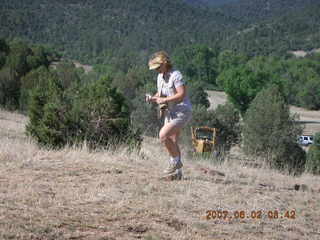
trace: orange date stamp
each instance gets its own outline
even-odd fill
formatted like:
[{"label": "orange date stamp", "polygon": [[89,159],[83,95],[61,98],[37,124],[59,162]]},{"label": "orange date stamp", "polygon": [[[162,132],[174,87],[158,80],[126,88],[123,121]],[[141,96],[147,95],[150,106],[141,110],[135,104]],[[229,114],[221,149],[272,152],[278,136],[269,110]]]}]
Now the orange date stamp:
[{"label": "orange date stamp", "polygon": [[240,210],[231,211],[225,210],[207,210],[206,213],[206,220],[227,220],[225,221],[239,219],[254,219],[258,220],[263,218],[274,219],[272,220],[281,219],[295,219],[296,217],[296,210],[287,210],[283,211],[275,210],[267,210],[269,211],[261,210],[254,210],[250,211]]}]

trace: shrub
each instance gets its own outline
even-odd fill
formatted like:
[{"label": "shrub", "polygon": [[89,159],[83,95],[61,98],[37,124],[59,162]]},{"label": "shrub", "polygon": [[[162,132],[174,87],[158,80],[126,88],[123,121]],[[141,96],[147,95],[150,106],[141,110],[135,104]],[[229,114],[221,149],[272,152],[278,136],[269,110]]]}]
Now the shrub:
[{"label": "shrub", "polygon": [[226,104],[222,105],[218,105],[217,109],[215,110],[215,114],[217,118],[221,125],[221,126],[218,132],[219,136],[219,141],[223,144],[225,149],[230,149],[230,147],[234,144],[235,144],[239,143],[240,139],[241,132],[240,125],[240,115],[239,111],[235,108],[233,104],[232,104],[228,102]]},{"label": "shrub", "polygon": [[3,67],[0,71],[0,105],[7,109],[12,110],[13,110],[17,109],[19,104],[20,84],[19,78],[17,77],[12,69],[8,67]]},{"label": "shrub", "polygon": [[224,105],[220,105],[216,110],[208,110],[203,106],[193,106],[193,117],[191,121],[184,129],[182,135],[182,140],[184,144],[188,146],[189,149],[194,149],[191,145],[191,126],[195,127],[200,126],[206,126],[214,128],[217,128],[217,142],[216,149],[218,152],[223,151],[229,151],[231,146],[239,141],[240,134],[239,121],[239,112],[234,108],[232,104],[228,103]]},{"label": "shrub", "polygon": [[6,61],[6,57],[9,52],[9,47],[6,42],[5,40],[0,38],[0,69],[1,69],[3,65],[4,65]]},{"label": "shrub", "polygon": [[319,90],[320,84],[320,74],[316,77],[310,78],[304,82],[305,83],[301,86],[299,88],[297,99],[299,101],[299,105],[305,108],[313,110],[319,110],[320,108],[320,94],[318,90]]},{"label": "shrub", "polygon": [[76,84],[73,88],[65,89],[62,81],[57,76],[45,84],[49,85],[47,92],[42,91],[42,83],[37,87],[32,90],[31,98],[29,108],[29,113],[30,121],[27,126],[27,133],[35,138],[40,145],[56,148],[60,148],[68,144],[80,144],[85,141],[91,149],[110,146],[112,144],[126,143],[132,146],[139,146],[141,142],[140,133],[137,129],[132,128],[130,120],[130,113],[123,97],[116,89],[111,87],[112,79],[105,77],[90,83],[78,89]]},{"label": "shrub", "polygon": [[19,40],[14,40],[8,45],[4,41],[0,39],[0,105],[6,108],[14,110],[26,110],[28,96],[29,94],[29,90],[38,82],[39,74],[36,69],[41,68],[47,69],[50,63],[53,59],[54,52],[41,46],[33,46],[32,48],[25,43]]},{"label": "shrub", "polygon": [[[38,85],[31,90],[30,99],[28,108],[29,122],[26,127],[27,134],[35,138],[39,145],[57,148],[58,147],[62,147],[69,142],[69,138],[68,113],[71,107],[64,99],[64,91],[58,79],[51,75],[51,77],[47,79],[41,79]],[[46,92],[42,90],[46,88]]]},{"label": "shrub", "polygon": [[54,76],[46,67],[43,66],[31,71],[27,74],[21,79],[21,84],[19,102],[19,109],[23,111],[26,111],[28,107],[28,102],[30,98],[30,94],[32,89],[36,87],[42,82],[44,88],[46,82],[50,81]]},{"label": "shrub", "polygon": [[296,143],[287,143],[289,144],[285,144],[282,148],[275,149],[273,161],[271,166],[277,169],[283,170],[289,173],[289,174],[298,175],[302,173],[305,169],[306,161],[306,153],[301,147],[301,146]]},{"label": "shrub", "polygon": [[315,145],[312,145],[309,150],[307,154],[306,169],[309,173],[320,175],[320,147]]},{"label": "shrub", "polygon": [[188,93],[190,97],[190,100],[193,106],[198,105],[206,107],[204,108],[208,108],[210,107],[210,103],[208,99],[208,94],[204,90],[203,84],[196,82],[190,82],[192,83],[188,85]]},{"label": "shrub", "polygon": [[243,126],[243,143],[244,149],[247,153],[265,158],[271,166],[280,169],[288,168],[290,172],[300,171],[305,162],[305,154],[303,154],[301,147],[297,145],[296,140],[297,136],[301,134],[303,128],[295,123],[296,116],[290,115],[289,107],[285,102],[279,91],[277,86],[270,86],[270,87],[261,91],[253,101],[244,117]]},{"label": "shrub", "polygon": [[77,133],[77,139],[87,141],[91,147],[106,146],[112,141],[117,141],[115,140],[123,141],[126,139],[130,124],[130,113],[124,98],[116,89],[111,87],[112,79],[103,76],[101,79],[86,86],[81,90],[80,97],[76,99],[74,103],[72,115],[76,116],[76,118],[72,120],[77,124],[76,130],[78,128],[82,131]]},{"label": "shrub", "polygon": [[320,175],[320,132],[319,132],[315,134],[314,138],[314,142],[311,146],[307,154],[306,169],[309,173]]},{"label": "shrub", "polygon": [[143,130],[143,134],[149,136],[158,136],[159,131],[162,125],[162,122],[158,119],[157,114],[158,109],[157,108],[156,104],[149,104],[145,102],[145,97],[144,95],[140,95],[133,99],[132,104],[133,104],[135,109],[133,111],[131,115],[131,118],[133,126],[138,129],[142,129]]},{"label": "shrub", "polygon": [[148,70],[145,66],[141,67],[136,66],[131,68],[130,68],[126,74],[122,73],[118,73],[113,77],[113,81],[112,86],[116,87],[126,98],[126,99],[131,100],[130,101],[138,96],[139,97],[145,94],[149,89],[150,84],[157,85],[151,81],[155,78],[152,74],[152,72]]},{"label": "shrub", "polygon": [[14,40],[10,43],[9,48],[10,46],[10,52],[7,58],[6,65],[12,69],[17,77],[20,77],[24,75],[29,71],[31,70],[31,66],[29,65],[28,58],[33,55],[31,48],[24,42],[19,40]]}]

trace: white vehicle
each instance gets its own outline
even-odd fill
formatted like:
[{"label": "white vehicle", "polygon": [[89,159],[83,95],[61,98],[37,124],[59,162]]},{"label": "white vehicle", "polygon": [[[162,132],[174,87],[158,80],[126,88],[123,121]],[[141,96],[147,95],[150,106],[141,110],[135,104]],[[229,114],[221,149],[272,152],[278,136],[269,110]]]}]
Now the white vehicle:
[{"label": "white vehicle", "polygon": [[306,145],[313,144],[313,136],[311,135],[303,135],[299,137],[298,142],[298,143],[302,145]]}]

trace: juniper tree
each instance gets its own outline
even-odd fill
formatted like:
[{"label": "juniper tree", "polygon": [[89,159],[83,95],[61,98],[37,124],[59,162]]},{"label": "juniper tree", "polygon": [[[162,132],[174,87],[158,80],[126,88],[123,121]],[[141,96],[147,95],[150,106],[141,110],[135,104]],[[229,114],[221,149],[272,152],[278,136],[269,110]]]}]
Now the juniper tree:
[{"label": "juniper tree", "polygon": [[289,108],[281,94],[277,86],[272,85],[268,88],[261,90],[250,105],[244,117],[242,133],[243,133],[243,142],[244,150],[249,154],[263,157],[273,167],[281,169],[287,169],[292,172],[302,171],[305,163],[305,153],[297,143],[296,139],[302,132],[302,127],[296,123],[297,116],[290,114]]}]

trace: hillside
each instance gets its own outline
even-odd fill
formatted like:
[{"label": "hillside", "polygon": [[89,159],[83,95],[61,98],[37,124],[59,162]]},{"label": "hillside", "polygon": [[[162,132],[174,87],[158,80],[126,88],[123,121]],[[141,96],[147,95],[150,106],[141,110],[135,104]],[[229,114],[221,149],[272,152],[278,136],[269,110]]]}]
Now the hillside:
[{"label": "hillside", "polygon": [[149,1],[145,0],[131,1],[127,0],[115,1],[107,0],[81,1],[50,1],[46,0],[22,1],[13,0],[4,2],[0,7],[0,38],[11,38],[19,37],[35,43],[42,43],[51,45],[58,49],[65,57],[79,60],[84,63],[108,63],[121,60],[127,65],[145,62],[147,57],[155,50],[164,49],[172,53],[178,47],[193,44],[204,44],[217,49],[232,49],[254,55],[282,54],[290,50],[319,48],[319,3],[315,0],[302,1],[298,0],[283,0],[255,1],[251,0],[231,1],[217,1],[206,1],[164,0]]},{"label": "hillside", "polygon": [[128,50],[141,57],[157,49],[166,49],[170,51],[180,45],[189,44],[200,42],[210,43],[215,41],[215,32],[222,28],[230,27],[238,21],[227,18],[222,14],[209,9],[192,6],[180,0],[161,0],[151,1],[145,0],[133,1],[125,0],[117,1],[109,0],[105,1],[99,0],[79,2],[71,1],[66,2],[42,0],[24,2],[13,0],[0,5],[0,36],[7,38],[20,37],[36,42],[51,44],[56,46],[67,55],[80,60],[92,60],[93,58],[127,54]]},{"label": "hillside", "polygon": [[[286,9],[279,7],[279,10],[273,11],[271,10],[267,11],[276,15],[267,17],[262,20],[255,20],[254,13],[258,9],[254,9],[245,13],[234,13],[234,17],[240,18],[243,14],[248,16],[248,25],[244,28],[231,36],[227,44],[233,48],[250,54],[251,55],[285,55],[288,51],[297,50],[304,50],[308,51],[320,47],[319,43],[320,37],[319,30],[320,14],[320,4],[318,3],[311,5],[307,5],[303,7],[292,8]],[[231,8],[230,12],[236,12],[236,11]],[[274,5],[273,9],[277,9],[276,5]]]},{"label": "hillside", "polygon": [[240,1],[238,0],[184,0],[188,3],[197,5],[212,6],[217,6],[224,5],[230,3],[237,3]]},{"label": "hillside", "polygon": [[[319,177],[304,174],[299,177],[288,176],[263,168],[252,168],[245,165],[238,150],[234,149],[232,154],[222,164],[201,160],[193,160],[184,155],[185,162],[184,179],[179,182],[168,182],[160,179],[167,157],[162,151],[157,139],[145,138],[141,155],[134,153],[129,154],[122,146],[116,151],[89,152],[86,148],[67,148],[58,151],[39,149],[34,143],[24,136],[24,128],[27,118],[19,114],[0,111],[0,207],[1,217],[0,238],[5,240],[10,239],[126,239],[182,239],[186,240],[237,239],[303,239],[314,240],[319,239],[320,231],[318,223],[320,219],[320,192]],[[206,220],[207,210],[228,211],[228,219],[214,219]],[[242,211],[246,211],[246,217],[242,220],[238,215]],[[250,218],[255,216],[261,210],[261,219]],[[276,210],[280,213],[278,218],[273,217]],[[289,211],[290,218],[285,217],[285,211]]]},{"label": "hillside", "polygon": [[[264,20],[285,15],[292,13],[298,13],[302,9],[306,7],[315,5],[320,3],[316,0],[303,0],[305,1],[297,0],[238,0],[230,3],[227,3],[221,6],[222,11],[228,15],[238,18],[250,24],[255,22],[259,20]],[[208,0],[209,3],[215,0]]]}]

